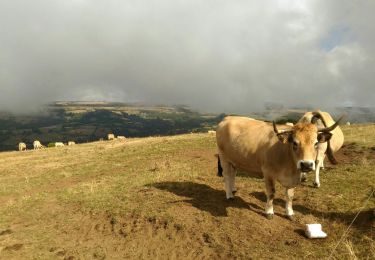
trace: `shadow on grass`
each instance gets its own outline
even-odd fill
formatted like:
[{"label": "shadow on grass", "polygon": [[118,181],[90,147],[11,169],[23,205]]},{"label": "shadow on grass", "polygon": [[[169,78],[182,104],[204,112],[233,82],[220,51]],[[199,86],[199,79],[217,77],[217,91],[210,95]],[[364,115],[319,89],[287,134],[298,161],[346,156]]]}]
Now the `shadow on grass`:
[{"label": "shadow on grass", "polygon": [[[349,212],[322,212],[318,210],[313,208],[309,208],[303,205],[297,204],[293,204],[293,209],[305,215],[310,214],[320,219],[328,219],[331,221],[337,221],[348,225],[352,222],[355,217],[357,213]],[[353,224],[353,227],[360,231],[369,231],[375,224],[375,219],[373,216],[373,210],[366,210],[361,212]],[[260,201],[266,203],[266,197],[265,193],[261,192],[253,192],[249,194],[251,195]],[[274,205],[285,206],[285,201],[281,199],[274,199]]]},{"label": "shadow on grass", "polygon": [[249,204],[239,197],[237,197],[233,200],[225,200],[225,192],[222,190],[217,190],[207,185],[191,182],[162,182],[153,184],[151,186],[161,190],[167,191],[179,196],[190,198],[182,201],[189,203],[194,207],[201,210],[208,212],[214,216],[227,216],[227,207],[237,208],[250,209]]}]

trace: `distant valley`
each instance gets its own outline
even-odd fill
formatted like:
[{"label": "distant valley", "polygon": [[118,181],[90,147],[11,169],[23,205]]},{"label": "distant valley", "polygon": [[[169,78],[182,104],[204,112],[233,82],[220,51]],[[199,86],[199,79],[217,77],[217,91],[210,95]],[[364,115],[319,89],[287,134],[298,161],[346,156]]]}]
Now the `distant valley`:
[{"label": "distant valley", "polygon": [[49,105],[42,111],[38,114],[30,115],[18,115],[6,113],[0,113],[0,150],[16,150],[19,142],[25,142],[30,149],[34,140],[39,140],[46,146],[52,142],[67,142],[71,140],[80,143],[95,141],[106,137],[108,133],[130,137],[160,136],[171,135],[193,132],[203,132],[213,128],[220,122],[224,115],[211,114],[194,112],[185,106],[175,106],[153,105],[100,102],[56,102]]},{"label": "distant valley", "polygon": [[[34,140],[39,140],[47,147],[49,143],[74,141],[80,143],[95,141],[106,137],[108,133],[130,137],[161,136],[181,134],[193,132],[206,132],[210,129],[214,129],[226,114],[205,113],[197,112],[186,106],[182,105],[171,106],[161,105],[133,104],[106,102],[76,102],[63,101],[50,104],[37,114],[29,115],[22,115],[0,112],[0,151],[16,150],[18,142],[25,142],[30,149]],[[263,120],[274,120],[279,123],[296,122],[305,111],[314,110],[310,108],[289,108],[276,104],[267,104],[261,112],[248,113],[244,115]],[[340,115],[345,114],[344,123],[348,121],[352,123],[364,123],[375,122],[375,108],[344,107],[328,110],[336,118]]]}]

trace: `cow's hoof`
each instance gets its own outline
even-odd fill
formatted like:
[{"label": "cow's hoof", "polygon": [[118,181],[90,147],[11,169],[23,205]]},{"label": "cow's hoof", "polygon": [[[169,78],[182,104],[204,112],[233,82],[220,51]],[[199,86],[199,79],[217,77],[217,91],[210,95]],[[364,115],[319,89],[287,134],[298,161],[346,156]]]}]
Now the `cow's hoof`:
[{"label": "cow's hoof", "polygon": [[294,222],[295,220],[295,219],[294,215],[287,215],[287,219],[289,219],[289,220]]},{"label": "cow's hoof", "polygon": [[266,214],[266,218],[269,220],[273,219],[274,214]]},{"label": "cow's hoof", "polygon": [[237,192],[237,190],[232,191],[233,194],[235,195]]},{"label": "cow's hoof", "polygon": [[314,182],[313,184],[315,188],[319,188],[320,187],[320,183],[318,183]]}]

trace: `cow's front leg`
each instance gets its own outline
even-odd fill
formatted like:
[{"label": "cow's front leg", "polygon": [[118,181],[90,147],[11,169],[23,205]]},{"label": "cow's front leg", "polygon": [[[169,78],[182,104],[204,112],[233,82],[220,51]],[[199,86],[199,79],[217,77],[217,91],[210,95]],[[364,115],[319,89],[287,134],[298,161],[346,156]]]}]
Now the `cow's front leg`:
[{"label": "cow's front leg", "polygon": [[267,199],[265,210],[266,216],[268,219],[272,219],[274,214],[273,205],[273,201],[275,193],[275,184],[273,180],[268,178],[265,178],[266,193]]},{"label": "cow's front leg", "polygon": [[320,169],[325,167],[323,163],[325,158],[325,150],[323,146],[323,149],[319,149],[318,152],[318,154],[316,160],[315,175],[315,179],[313,183],[314,185],[314,187],[319,188],[320,186]]},{"label": "cow's front leg", "polygon": [[320,170],[322,163],[322,161],[321,160],[317,160],[316,162],[315,175],[315,179],[313,185],[314,183],[314,187],[319,188],[320,186]]},{"label": "cow's front leg", "polygon": [[293,212],[292,203],[294,195],[294,188],[286,188],[286,199],[287,197],[286,204],[286,214],[289,219],[293,220],[294,210]]}]

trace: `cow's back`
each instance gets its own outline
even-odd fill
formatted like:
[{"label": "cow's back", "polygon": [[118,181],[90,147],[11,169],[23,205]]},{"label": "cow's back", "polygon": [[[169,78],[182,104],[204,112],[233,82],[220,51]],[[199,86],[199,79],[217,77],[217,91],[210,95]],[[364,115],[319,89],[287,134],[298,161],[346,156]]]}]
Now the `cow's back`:
[{"label": "cow's back", "polygon": [[[332,135],[332,136],[330,140],[330,145],[333,152],[335,152],[339,150],[342,146],[344,142],[344,136],[342,131],[340,127],[338,126],[333,130],[331,131]],[[323,118],[326,123],[327,127],[332,126],[335,122],[334,120],[329,113],[321,111],[317,111]],[[314,116],[313,112],[308,112],[304,114],[304,116],[298,121],[301,122],[311,122],[311,121]],[[324,125],[318,123],[318,127],[324,127]]]},{"label": "cow's back", "polygon": [[262,176],[261,170],[262,166],[265,162],[267,149],[272,143],[278,141],[274,139],[274,134],[269,124],[264,122],[244,117],[226,117],[217,127],[216,134],[219,151],[225,158],[237,168],[253,173],[258,176]]}]

